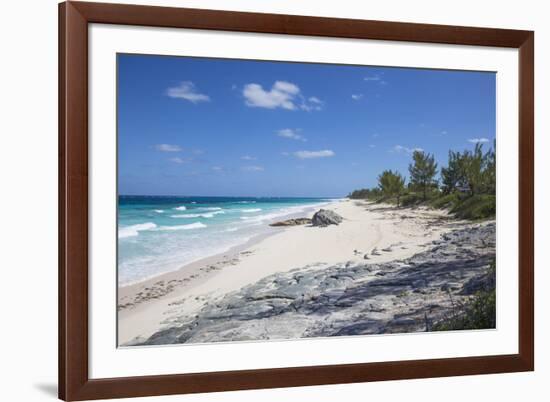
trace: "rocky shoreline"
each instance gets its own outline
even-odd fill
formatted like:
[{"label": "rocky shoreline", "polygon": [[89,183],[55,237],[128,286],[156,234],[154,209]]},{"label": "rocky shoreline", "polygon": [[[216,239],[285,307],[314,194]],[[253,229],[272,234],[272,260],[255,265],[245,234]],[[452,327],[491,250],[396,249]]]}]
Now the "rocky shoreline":
[{"label": "rocky shoreline", "polygon": [[[486,277],[490,266],[495,257],[495,222],[470,224],[446,234],[439,239],[425,244],[424,250],[410,258],[383,263],[350,261],[337,264],[315,264],[268,276],[239,290],[207,302],[197,314],[175,316],[164,321],[164,328],[146,339],[132,341],[132,345],[148,345],[282,339],[428,331],[436,324],[456,313],[459,308],[470,300]],[[376,253],[390,253],[391,249],[381,250]]]},{"label": "rocky shoreline", "polygon": [[320,227],[325,227],[331,225],[337,225],[342,222],[343,218],[332,210],[321,209],[315,213],[312,218],[295,218],[277,222],[271,223],[270,226],[275,227],[283,227],[304,225],[308,225]]}]

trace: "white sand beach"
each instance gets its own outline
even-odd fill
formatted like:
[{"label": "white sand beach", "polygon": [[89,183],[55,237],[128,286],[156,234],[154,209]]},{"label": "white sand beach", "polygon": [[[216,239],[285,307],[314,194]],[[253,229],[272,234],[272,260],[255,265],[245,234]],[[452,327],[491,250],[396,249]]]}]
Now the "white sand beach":
[{"label": "white sand beach", "polygon": [[223,254],[210,257],[185,266],[178,270],[146,281],[119,289],[119,323],[118,340],[120,346],[145,339],[168,325],[173,317],[192,315],[208,303],[272,274],[289,271],[296,268],[312,265],[322,265],[346,262],[357,263],[364,260],[367,253],[369,262],[380,263],[407,258],[425,249],[435,240],[459,224],[456,220],[450,221],[445,211],[422,208],[410,209],[346,199],[332,203],[324,208],[335,212],[344,218],[342,223],[325,227],[314,227],[310,225],[277,228],[272,234],[258,237]]}]

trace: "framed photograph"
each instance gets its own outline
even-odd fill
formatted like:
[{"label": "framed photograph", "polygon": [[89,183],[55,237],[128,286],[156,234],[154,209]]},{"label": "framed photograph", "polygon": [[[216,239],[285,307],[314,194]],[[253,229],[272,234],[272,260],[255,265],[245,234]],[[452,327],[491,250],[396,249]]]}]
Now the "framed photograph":
[{"label": "framed photograph", "polygon": [[65,2],[59,8],[59,394],[65,401],[526,371],[534,369],[533,261],[534,197],[534,32],[525,31],[112,4]]}]

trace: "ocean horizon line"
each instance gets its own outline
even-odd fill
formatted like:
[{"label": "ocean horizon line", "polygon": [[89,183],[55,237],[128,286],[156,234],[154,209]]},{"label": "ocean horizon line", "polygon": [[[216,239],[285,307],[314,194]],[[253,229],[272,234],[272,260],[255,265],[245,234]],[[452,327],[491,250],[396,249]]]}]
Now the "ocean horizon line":
[{"label": "ocean horizon line", "polygon": [[140,197],[163,198],[224,198],[228,199],[235,198],[268,199],[305,199],[303,198],[312,199],[338,199],[349,198],[346,196],[250,196],[246,195],[238,196],[232,196],[218,195],[214,196],[204,195],[161,195],[153,194],[155,195],[143,194],[118,194],[118,197]]}]

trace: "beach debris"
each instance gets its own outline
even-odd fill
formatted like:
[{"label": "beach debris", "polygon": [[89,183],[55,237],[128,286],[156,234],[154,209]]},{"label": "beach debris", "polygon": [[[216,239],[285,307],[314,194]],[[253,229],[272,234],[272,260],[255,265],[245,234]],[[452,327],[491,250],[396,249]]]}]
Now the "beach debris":
[{"label": "beach debris", "polygon": [[268,226],[277,227],[296,226],[300,225],[311,224],[312,222],[313,221],[309,218],[293,218],[295,219],[290,219],[282,221],[272,223]]},{"label": "beach debris", "polygon": [[377,247],[376,246],[371,252],[371,255],[378,256],[382,254],[378,251]]},{"label": "beach debris", "polygon": [[343,218],[335,212],[330,210],[321,209],[313,215],[312,222],[313,226],[324,227],[332,224],[337,225],[342,222]]},{"label": "beach debris", "polygon": [[365,253],[363,257],[365,260],[370,259],[370,256],[369,258],[368,253]]},{"label": "beach debris", "polygon": [[382,249],[382,251],[387,252],[391,252],[392,250],[391,246],[389,246],[387,247]]}]

